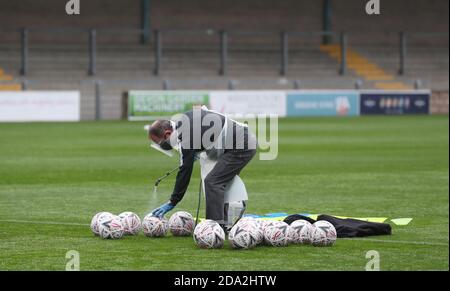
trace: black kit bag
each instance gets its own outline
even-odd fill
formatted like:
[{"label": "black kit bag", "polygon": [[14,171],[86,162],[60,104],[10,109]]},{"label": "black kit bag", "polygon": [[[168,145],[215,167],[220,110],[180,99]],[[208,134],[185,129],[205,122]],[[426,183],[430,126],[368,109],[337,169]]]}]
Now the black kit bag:
[{"label": "black kit bag", "polygon": [[316,221],[306,216],[305,216],[298,214],[294,214],[286,217],[283,221],[290,225],[290,224],[296,220],[305,220],[311,223],[312,224],[316,222]]},{"label": "black kit bag", "polygon": [[[336,229],[338,238],[353,237],[362,237],[378,235],[391,235],[391,227],[389,224],[383,223],[370,222],[366,221],[348,218],[347,219],[343,219],[328,215],[319,215],[317,220],[324,220],[330,222]],[[288,216],[283,220],[290,225],[293,221],[301,219],[306,220],[311,223],[313,223],[316,221],[306,216],[296,214]]]}]

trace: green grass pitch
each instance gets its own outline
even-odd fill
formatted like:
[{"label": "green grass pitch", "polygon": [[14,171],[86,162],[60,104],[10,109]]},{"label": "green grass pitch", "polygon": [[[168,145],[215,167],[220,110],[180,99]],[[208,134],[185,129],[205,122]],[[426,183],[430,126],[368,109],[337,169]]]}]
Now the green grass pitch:
[{"label": "green grass pitch", "polygon": [[[285,248],[261,247],[246,251],[231,249],[227,242],[223,250],[203,250],[196,247],[191,237],[150,239],[142,234],[114,241],[103,240],[92,235],[88,225],[92,216],[99,211],[121,212],[127,210],[136,212],[142,217],[150,210],[167,200],[173,185],[174,176],[162,182],[156,199],[151,198],[154,180],[178,164],[178,158],[171,159],[149,148],[142,122],[107,122],[0,124],[0,270],[64,270],[67,260],[65,256],[68,250],[79,251],[81,270],[365,270],[367,250],[379,251],[381,270],[448,270],[449,266],[449,154],[449,116],[404,116],[397,117],[319,118],[288,119],[280,120],[279,151],[278,158],[272,162],[255,160],[241,173],[250,195],[248,213],[286,212],[290,213],[307,212],[359,217],[382,216],[391,218],[410,217],[415,219],[407,226],[393,226],[393,235],[358,239],[339,239],[333,247],[289,246]],[[195,214],[197,199],[199,171],[196,167],[187,195],[175,210],[185,210]]]}]

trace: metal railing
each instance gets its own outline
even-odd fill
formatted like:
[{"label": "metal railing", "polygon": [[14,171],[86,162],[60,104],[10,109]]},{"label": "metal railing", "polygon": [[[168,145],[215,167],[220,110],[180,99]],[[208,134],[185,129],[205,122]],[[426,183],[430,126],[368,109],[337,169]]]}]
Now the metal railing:
[{"label": "metal railing", "polygon": [[[15,32],[20,34],[20,75],[27,76],[29,69],[30,55],[29,57],[30,45],[30,35],[36,32],[51,34],[66,34],[69,32],[75,32],[87,35],[89,61],[87,71],[88,76],[95,76],[97,72],[97,41],[100,34],[133,34],[141,36],[146,32],[140,29],[95,29],[37,28],[23,28]],[[241,35],[245,34],[250,35],[267,34],[267,32],[261,31],[236,31],[214,30],[188,30],[184,31],[166,30],[155,30],[153,39],[154,53],[153,52],[154,63],[153,74],[158,77],[164,68],[162,62],[164,52],[163,45],[164,42],[163,37],[174,33],[187,32],[185,36],[190,34],[194,35],[207,34],[213,37],[217,37],[219,45],[218,49],[219,61],[218,75],[222,76],[226,76],[228,72],[229,39],[230,35]],[[314,37],[322,37],[339,39],[340,53],[340,60],[338,72],[341,75],[347,75],[347,55],[349,39],[352,37],[352,33],[345,32],[323,31],[309,32],[287,31],[282,31],[278,33],[280,38],[279,47],[280,58],[279,63],[279,75],[286,76],[289,70],[290,38],[301,38],[306,39]],[[398,49],[398,75],[404,75],[407,70],[407,41],[409,37],[443,37],[448,39],[448,33],[437,33],[433,32],[429,33],[421,32],[416,33],[404,32],[399,32]],[[149,52],[149,58],[153,56]]]}]

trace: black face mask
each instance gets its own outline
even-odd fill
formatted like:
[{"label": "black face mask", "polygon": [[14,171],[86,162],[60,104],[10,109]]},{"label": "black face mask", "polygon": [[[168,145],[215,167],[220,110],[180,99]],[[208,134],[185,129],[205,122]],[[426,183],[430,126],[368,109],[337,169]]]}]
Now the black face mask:
[{"label": "black face mask", "polygon": [[165,150],[172,150],[173,148],[170,143],[169,140],[165,140],[163,141],[159,144],[162,149]]}]

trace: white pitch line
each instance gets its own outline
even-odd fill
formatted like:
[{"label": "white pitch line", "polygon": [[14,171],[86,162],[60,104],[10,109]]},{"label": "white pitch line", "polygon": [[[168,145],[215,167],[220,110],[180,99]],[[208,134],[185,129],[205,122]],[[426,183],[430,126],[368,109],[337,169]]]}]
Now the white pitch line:
[{"label": "white pitch line", "polygon": [[432,242],[414,241],[408,241],[388,240],[375,239],[359,238],[343,238],[341,239],[350,240],[356,240],[372,242],[390,243],[399,244],[409,244],[420,245],[439,246],[449,246],[449,244],[447,243],[436,243]]},{"label": "white pitch line", "polygon": [[62,222],[43,221],[37,221],[19,220],[0,220],[0,222],[15,223],[24,223],[37,224],[56,225],[62,225],[79,226],[90,226],[87,224],[78,223]]}]

